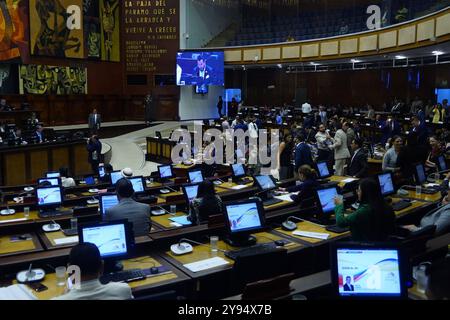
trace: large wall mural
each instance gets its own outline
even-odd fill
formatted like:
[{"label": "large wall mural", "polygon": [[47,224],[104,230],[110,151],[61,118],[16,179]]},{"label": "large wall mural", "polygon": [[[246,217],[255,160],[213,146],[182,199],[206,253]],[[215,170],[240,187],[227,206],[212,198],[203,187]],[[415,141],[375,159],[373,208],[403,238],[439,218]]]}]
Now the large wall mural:
[{"label": "large wall mural", "polygon": [[87,94],[87,69],[78,67],[63,67],[40,65],[23,65],[19,67],[20,86],[19,84],[21,94],[55,94],[59,95],[82,94]]},{"label": "large wall mural", "polygon": [[18,85],[19,84],[18,77],[18,69],[17,65],[13,64],[0,64],[0,94],[16,94],[19,92]]},{"label": "large wall mural", "polygon": [[67,26],[67,22],[69,15],[67,12],[67,8],[72,5],[76,5],[80,8],[83,8],[83,0],[29,0],[30,12],[30,24],[31,54],[38,56],[47,56],[63,58],[84,58],[84,38],[82,25],[79,29],[70,30]]},{"label": "large wall mural", "polygon": [[29,32],[28,23],[28,0],[0,0],[0,61],[7,61],[21,58],[24,61],[28,61],[29,54],[28,45]]}]

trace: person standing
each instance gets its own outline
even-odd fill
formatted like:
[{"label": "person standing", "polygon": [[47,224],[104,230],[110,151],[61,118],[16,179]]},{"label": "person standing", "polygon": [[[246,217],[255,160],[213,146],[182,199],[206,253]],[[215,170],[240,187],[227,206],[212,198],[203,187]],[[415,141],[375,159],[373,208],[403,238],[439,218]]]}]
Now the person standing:
[{"label": "person standing", "polygon": [[219,100],[217,104],[218,113],[220,118],[224,115],[222,113],[223,105],[223,101],[222,96],[219,96]]},{"label": "person standing", "polygon": [[298,170],[301,166],[306,165],[313,166],[313,162],[311,150],[309,146],[306,142],[304,134],[300,134],[297,138],[298,143],[297,144],[295,148],[294,154],[295,164],[295,172],[298,172]]},{"label": "person standing", "polygon": [[288,134],[284,137],[282,144],[280,144],[279,153],[279,164],[280,162],[279,176],[280,180],[286,180],[293,177],[292,156],[293,155],[294,145],[292,135]]},{"label": "person standing", "polygon": [[318,160],[316,161],[325,161],[329,162],[330,161],[331,153],[330,147],[332,144],[332,139],[324,124],[319,125],[319,130],[317,133],[315,137],[317,142],[318,154]]},{"label": "person standing", "polygon": [[144,104],[145,110],[145,121],[146,125],[149,125],[151,122],[151,113],[153,106],[153,98],[151,93],[150,93],[146,96]]},{"label": "person standing", "polygon": [[335,167],[335,175],[340,176],[344,176],[344,167],[346,162],[350,157],[350,153],[348,149],[347,140],[347,136],[342,127],[342,123],[338,122],[336,124],[337,131],[333,140],[333,144],[330,148],[334,149]]},{"label": "person standing", "polygon": [[88,153],[88,161],[91,165],[92,170],[94,174],[97,174],[100,161],[101,152],[102,148],[102,144],[101,143],[96,135],[92,135],[92,136],[88,141],[87,147]]},{"label": "person standing", "polygon": [[88,123],[90,131],[91,134],[96,135],[100,129],[101,125],[101,118],[100,114],[97,113],[97,109],[95,108],[94,108],[92,113],[89,116]]}]

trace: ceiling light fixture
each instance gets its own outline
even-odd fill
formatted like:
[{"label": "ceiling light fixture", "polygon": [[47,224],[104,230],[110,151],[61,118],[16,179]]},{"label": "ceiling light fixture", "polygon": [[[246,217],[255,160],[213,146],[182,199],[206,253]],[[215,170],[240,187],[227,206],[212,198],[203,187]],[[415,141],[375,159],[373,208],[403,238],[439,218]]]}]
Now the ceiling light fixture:
[{"label": "ceiling light fixture", "polygon": [[433,51],[432,54],[436,56],[439,56],[444,54],[444,52],[440,51]]}]

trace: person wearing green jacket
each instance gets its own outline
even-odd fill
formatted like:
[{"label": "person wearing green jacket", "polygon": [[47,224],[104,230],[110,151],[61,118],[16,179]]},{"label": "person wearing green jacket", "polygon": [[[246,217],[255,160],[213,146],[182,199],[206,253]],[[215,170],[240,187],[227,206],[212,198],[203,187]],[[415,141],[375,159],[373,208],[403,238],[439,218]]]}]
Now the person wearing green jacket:
[{"label": "person wearing green jacket", "polygon": [[360,205],[357,210],[349,214],[345,214],[345,210],[341,199],[336,197],[335,202],[336,205],[335,210],[337,227],[349,227],[353,241],[386,241],[389,235],[393,234],[395,226],[395,215],[393,209],[387,204],[382,195],[379,184],[374,180],[369,178],[361,180],[357,192]]}]

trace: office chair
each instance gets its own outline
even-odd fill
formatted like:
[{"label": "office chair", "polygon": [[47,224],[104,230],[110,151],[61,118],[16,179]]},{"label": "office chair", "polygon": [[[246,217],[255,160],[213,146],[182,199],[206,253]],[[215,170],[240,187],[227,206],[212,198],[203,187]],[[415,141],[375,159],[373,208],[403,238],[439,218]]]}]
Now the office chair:
[{"label": "office chair", "polygon": [[401,235],[397,234],[390,237],[390,240],[399,241],[411,258],[426,251],[426,245],[427,241],[433,238],[435,234],[436,229],[436,225],[431,225],[405,235],[405,234]]},{"label": "office chair", "polygon": [[269,279],[257,281],[258,282],[248,283],[245,287],[242,296],[242,300],[276,300],[280,299],[287,298],[293,290],[290,285],[290,283],[295,277],[295,273],[290,273],[279,276],[274,277]]},{"label": "office chair", "polygon": [[235,293],[242,292],[247,284],[282,275],[287,274],[289,269],[287,250],[283,248],[274,248],[273,250],[262,253],[239,257],[235,261],[233,270],[230,290]]},{"label": "office chair", "polygon": [[155,294],[145,295],[131,299],[129,300],[140,301],[159,301],[178,300],[184,300],[185,298],[186,297],[178,296],[176,291],[174,290],[169,290],[171,291],[160,292]]}]

